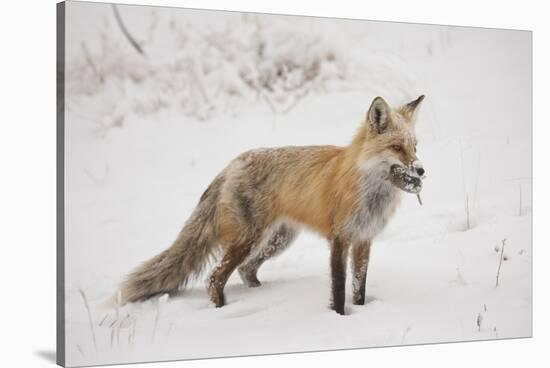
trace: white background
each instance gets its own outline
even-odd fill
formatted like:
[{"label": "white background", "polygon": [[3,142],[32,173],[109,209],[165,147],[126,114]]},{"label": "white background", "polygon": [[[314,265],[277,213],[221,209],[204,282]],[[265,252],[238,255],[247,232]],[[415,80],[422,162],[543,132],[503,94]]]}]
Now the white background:
[{"label": "white background", "polygon": [[[2,266],[2,326],[3,366],[51,366],[55,347],[55,6],[53,1],[28,1],[3,7],[0,36],[2,40],[2,108],[9,110],[2,115],[1,153],[2,163],[1,200],[2,228],[0,244],[5,248]],[[296,14],[464,25],[527,29],[534,30],[534,150],[535,158],[534,207],[534,299],[534,339],[523,340],[359,350],[354,351],[216,360],[170,363],[164,365],[187,367],[212,367],[223,364],[242,367],[288,365],[381,364],[388,365],[407,364],[438,367],[444,364],[453,367],[468,364],[506,367],[520,364],[530,366],[543,365],[546,360],[545,349],[549,342],[548,327],[547,267],[542,263],[545,257],[544,208],[547,198],[545,180],[544,168],[546,125],[545,112],[548,56],[548,29],[544,10],[527,1],[514,3],[461,1],[458,9],[447,3],[432,1],[386,1],[382,4],[354,4],[344,1],[325,5],[302,0],[262,2],[233,0],[230,6],[223,1],[137,1],[133,3]]]}]

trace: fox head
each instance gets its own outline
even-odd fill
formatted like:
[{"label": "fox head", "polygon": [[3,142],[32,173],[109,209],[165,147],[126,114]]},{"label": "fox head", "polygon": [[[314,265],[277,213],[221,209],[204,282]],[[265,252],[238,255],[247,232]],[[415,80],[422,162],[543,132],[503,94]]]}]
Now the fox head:
[{"label": "fox head", "polygon": [[408,192],[418,193],[422,185],[421,179],[425,173],[424,167],[417,156],[417,141],[415,132],[416,116],[420,105],[424,98],[424,94],[414,100],[397,108],[391,108],[382,97],[377,97],[372,101],[362,128],[363,134],[359,156],[359,166],[366,170],[375,168],[395,185]]}]

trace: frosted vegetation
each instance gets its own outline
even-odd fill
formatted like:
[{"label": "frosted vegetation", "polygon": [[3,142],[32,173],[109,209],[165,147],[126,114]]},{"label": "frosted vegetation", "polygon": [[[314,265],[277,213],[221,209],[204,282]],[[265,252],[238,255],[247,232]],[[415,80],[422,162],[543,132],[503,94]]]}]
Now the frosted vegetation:
[{"label": "frosted vegetation", "polygon": [[[126,27],[124,18],[118,8],[112,7],[113,17],[106,15],[98,31],[98,40],[81,42],[80,51],[70,65],[68,77],[71,95],[80,99],[82,104],[87,104],[90,98],[107,95],[113,97],[97,108],[107,113],[119,106],[119,115],[131,111],[149,115],[165,108],[178,107],[188,116],[203,120],[222,114],[236,115],[244,109],[259,101],[266,104],[275,113],[286,113],[310,93],[316,93],[340,86],[349,78],[349,66],[336,44],[317,32],[303,33],[303,20],[295,18],[279,18],[248,14],[233,14],[221,25],[205,25],[188,17],[160,17],[159,11],[154,9],[144,17],[145,21],[136,33],[146,36],[136,39]],[[127,35],[122,40],[120,34]]]}]

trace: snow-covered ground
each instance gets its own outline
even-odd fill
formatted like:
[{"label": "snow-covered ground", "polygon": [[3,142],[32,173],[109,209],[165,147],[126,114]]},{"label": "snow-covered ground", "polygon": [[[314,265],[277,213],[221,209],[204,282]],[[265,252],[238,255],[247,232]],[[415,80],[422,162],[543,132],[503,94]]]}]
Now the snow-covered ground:
[{"label": "snow-covered ground", "polygon": [[[243,104],[235,115],[219,111],[203,121],[184,113],[177,104],[148,113],[128,107],[148,90],[131,85],[114,85],[125,93],[123,99],[110,88],[83,96],[70,92],[67,98],[66,123],[66,346],[68,366],[338,349],[530,336],[532,331],[531,152],[531,34],[526,32],[306,18],[287,18],[296,28],[325,37],[347,64],[346,80],[340,85],[309,94],[287,113],[275,113],[266,102]],[[237,154],[254,147],[321,144],[347,145],[360,124],[373,97],[381,95],[394,105],[411,100],[421,94],[427,94],[418,119],[419,154],[428,175],[422,194],[422,208],[414,195],[404,194],[402,206],[386,230],[375,242],[368,274],[366,306],[353,306],[349,284],[345,317],[330,311],[329,251],[325,239],[304,232],[288,251],[260,269],[261,288],[248,289],[235,274],[226,286],[227,305],[219,310],[210,305],[204,287],[204,275],[179,296],[130,305],[118,311],[100,308],[129,270],[169,246],[211,179]],[[78,58],[84,40],[91,52],[103,23],[113,15],[109,5],[69,3],[67,57]],[[156,9],[159,20],[172,14],[213,26],[235,18],[236,14]],[[121,9],[130,29],[151,14],[149,8]],[[94,115],[106,102],[117,107],[106,114]],[[80,291],[84,292],[90,306],[92,326]],[[504,255],[497,288],[495,283],[504,242]],[[129,54],[134,52],[122,37],[120,44]],[[121,33],[114,25],[110,32]]]}]

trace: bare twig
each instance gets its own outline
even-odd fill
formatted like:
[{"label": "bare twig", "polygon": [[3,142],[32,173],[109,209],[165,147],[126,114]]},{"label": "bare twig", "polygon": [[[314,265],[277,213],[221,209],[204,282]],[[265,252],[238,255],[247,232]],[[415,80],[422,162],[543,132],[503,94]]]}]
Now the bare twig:
[{"label": "bare twig", "polygon": [[116,327],[116,334],[117,346],[120,346],[120,328],[124,326],[126,321],[130,319],[130,314],[127,314],[126,317],[119,322]]},{"label": "bare twig", "polygon": [[196,86],[199,93],[202,98],[204,103],[210,106],[210,102],[206,89],[203,84],[196,69],[196,64],[192,59],[189,63],[188,68],[189,74],[191,75],[192,79]]},{"label": "bare twig", "polygon": [[132,317],[130,317],[130,324],[128,328],[128,346],[132,346],[135,330],[136,319]]},{"label": "bare twig", "polygon": [[264,92],[260,89],[259,90],[260,96],[263,97],[266,102],[271,109],[273,113],[277,114],[278,113],[278,109],[277,108],[269,96]]},{"label": "bare twig", "polygon": [[476,320],[476,323],[478,327],[478,332],[480,332],[483,320],[483,316],[481,312],[480,313],[479,312]]},{"label": "bare twig", "polygon": [[467,283],[463,276],[462,275],[459,268],[457,266],[456,270],[457,274],[457,283],[464,286],[465,285],[467,285]]},{"label": "bare twig", "polygon": [[157,328],[158,323],[160,315],[160,301],[161,300],[157,301],[157,309],[155,318],[154,323],[151,340],[152,344],[154,342]]},{"label": "bare twig", "polygon": [[123,321],[122,321],[120,317],[121,295],[121,290],[117,290],[116,301],[116,320],[113,329],[114,335],[111,340],[111,344],[113,341],[114,337],[116,337],[117,346],[120,346],[120,327]]},{"label": "bare twig", "polygon": [[151,342],[154,342],[158,325],[159,320],[161,312],[161,305],[165,303],[168,300],[169,296],[168,294],[163,294],[162,296],[158,298],[157,303],[157,309],[153,328]]},{"label": "bare twig", "polygon": [[105,163],[105,167],[104,174],[100,177],[95,175],[89,170],[85,168],[83,169],[84,173],[88,176],[93,183],[98,186],[102,186],[104,185],[109,174],[109,167],[107,163]]},{"label": "bare twig", "polygon": [[145,57],[146,57],[146,55],[142,47],[129,32],[124,23],[121,16],[117,6],[116,4],[112,4],[114,15],[118,25],[120,28],[122,32],[128,41],[137,52],[141,55]]},{"label": "bare twig", "polygon": [[99,324],[99,326],[102,326],[103,324],[106,320],[109,315],[107,312],[104,317]]},{"label": "bare twig", "polygon": [[116,302],[115,306],[116,320],[118,321],[120,317],[120,313],[121,297],[121,290],[118,290],[116,296]]},{"label": "bare twig", "polygon": [[82,356],[85,356],[84,351],[83,353],[82,347],[78,344],[76,344],[76,347],[79,352]]},{"label": "bare twig", "polygon": [[111,349],[113,348],[115,336],[115,328],[113,327],[111,328],[110,341],[110,345]]},{"label": "bare twig", "polygon": [[286,114],[291,110],[303,99],[309,94],[311,88],[310,87],[306,87],[301,93],[297,93],[294,97],[294,98],[293,102],[286,107],[282,112],[284,113],[282,114]]},{"label": "bare twig", "polygon": [[154,8],[151,12],[151,21],[148,28],[148,37],[147,39],[148,43],[152,43],[154,34],[159,22],[159,17],[157,12]]},{"label": "bare twig", "polygon": [[502,263],[504,259],[504,250],[506,239],[503,239],[502,241],[501,254],[499,263],[496,276],[496,283],[495,287],[498,287],[499,283],[499,279],[501,267]]},{"label": "bare twig", "polygon": [[468,195],[466,187],[465,173],[464,164],[463,152],[462,141],[460,141],[460,158],[462,173],[462,177],[463,187],[465,198],[466,222],[467,230],[470,230],[470,219],[469,202]]},{"label": "bare twig", "polygon": [[96,339],[91,312],[87,298],[85,293],[82,289],[78,288],[79,292],[83,300],[88,316],[90,329],[91,331],[93,342],[95,350],[97,351],[97,344]]},{"label": "bare twig", "polygon": [[484,317],[487,312],[487,306],[488,305],[484,304],[482,309],[478,314],[478,315],[476,319],[476,324],[478,328],[478,333],[479,331],[480,333],[484,318]]},{"label": "bare twig", "polygon": [[132,344],[135,339],[135,334],[137,321],[134,317],[132,320],[131,333],[131,340]]}]

